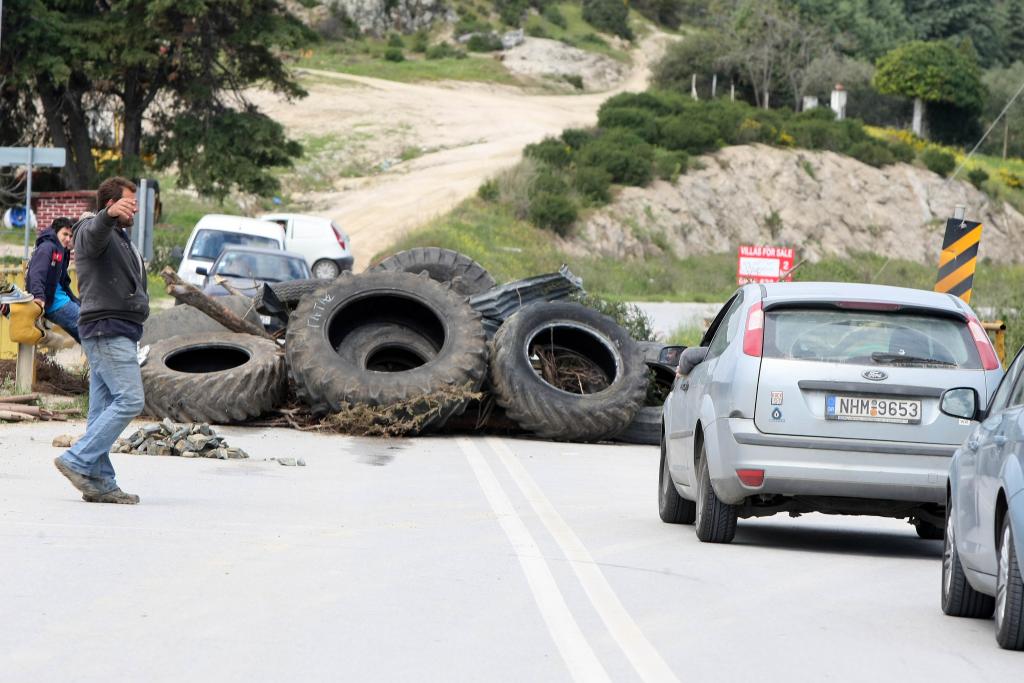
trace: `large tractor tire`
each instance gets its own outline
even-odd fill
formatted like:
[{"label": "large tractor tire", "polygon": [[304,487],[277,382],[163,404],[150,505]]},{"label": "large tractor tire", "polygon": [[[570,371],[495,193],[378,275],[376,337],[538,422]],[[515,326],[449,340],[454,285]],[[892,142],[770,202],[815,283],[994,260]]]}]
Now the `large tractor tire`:
[{"label": "large tractor tire", "polygon": [[153,344],[147,361],[141,370],[145,393],[146,413],[158,418],[168,417],[179,422],[205,422],[215,424],[240,423],[259,416],[277,407],[284,398],[287,389],[283,353],[274,341],[251,335],[226,332],[173,337]]},{"label": "large tractor tire", "polygon": [[495,281],[483,266],[464,254],[452,250],[433,247],[425,247],[399,252],[385,259],[372,268],[372,272],[387,271],[417,274],[424,272],[434,281],[451,283],[452,289],[464,296],[470,296],[481,293],[495,286]]},{"label": "large tractor tire", "polygon": [[[146,346],[175,336],[208,333],[222,333],[231,331],[201,311],[188,305],[172,307],[155,313],[145,322],[141,345]],[[217,297],[218,301],[238,316],[257,325],[261,325],[261,319],[251,298],[239,295]]]},{"label": "large tractor tire", "polygon": [[492,343],[491,381],[495,398],[513,420],[525,429],[545,438],[567,441],[598,441],[612,437],[630,424],[643,403],[647,384],[647,369],[641,350],[624,329],[608,317],[577,303],[560,302],[532,304],[506,320],[496,334]]},{"label": "large tractor tire", "polygon": [[[286,341],[288,365],[298,395],[320,415],[356,405],[385,406],[408,401],[416,405],[412,410],[432,414],[424,429],[437,427],[466,404],[464,400],[452,395],[462,389],[477,391],[486,375],[487,349],[480,317],[456,291],[427,277],[401,272],[372,272],[355,276],[343,275],[313,296],[303,299],[289,320]],[[433,397],[430,401],[416,402],[419,397]]]}]

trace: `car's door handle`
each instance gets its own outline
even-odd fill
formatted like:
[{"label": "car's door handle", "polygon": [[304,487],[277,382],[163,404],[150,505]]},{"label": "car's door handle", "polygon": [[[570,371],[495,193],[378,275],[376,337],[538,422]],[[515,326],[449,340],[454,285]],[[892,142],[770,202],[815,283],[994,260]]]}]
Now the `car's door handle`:
[{"label": "car's door handle", "polygon": [[1007,443],[1008,439],[1005,435],[1001,434],[995,434],[992,438],[995,445],[999,446],[1003,446]]},{"label": "car's door handle", "polygon": [[685,380],[680,383],[680,388],[683,392],[687,391],[690,385],[688,380]]}]

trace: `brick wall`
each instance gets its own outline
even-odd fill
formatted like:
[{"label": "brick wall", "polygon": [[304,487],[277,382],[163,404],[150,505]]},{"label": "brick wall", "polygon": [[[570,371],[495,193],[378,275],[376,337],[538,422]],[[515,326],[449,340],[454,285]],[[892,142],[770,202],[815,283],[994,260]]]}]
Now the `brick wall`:
[{"label": "brick wall", "polygon": [[84,211],[95,211],[96,197],[96,190],[85,190],[83,191],[46,192],[33,193],[32,208],[36,215],[38,227],[40,231],[47,229],[55,218],[63,216],[76,221]]}]

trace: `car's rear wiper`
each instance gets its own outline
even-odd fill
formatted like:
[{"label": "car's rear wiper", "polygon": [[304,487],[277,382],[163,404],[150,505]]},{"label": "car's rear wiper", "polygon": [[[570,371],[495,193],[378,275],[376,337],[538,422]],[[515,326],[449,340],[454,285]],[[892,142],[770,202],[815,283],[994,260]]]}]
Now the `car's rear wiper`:
[{"label": "car's rear wiper", "polygon": [[876,352],[871,355],[872,360],[877,363],[890,364],[909,364],[932,365],[938,365],[950,367],[957,367],[957,363],[938,359],[889,353]]}]

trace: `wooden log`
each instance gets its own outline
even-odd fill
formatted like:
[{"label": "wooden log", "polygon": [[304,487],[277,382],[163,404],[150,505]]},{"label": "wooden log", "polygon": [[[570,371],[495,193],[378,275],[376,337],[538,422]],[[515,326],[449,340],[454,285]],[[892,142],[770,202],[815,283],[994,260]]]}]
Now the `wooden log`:
[{"label": "wooden log", "polygon": [[33,415],[17,412],[13,412],[5,410],[0,410],[0,420],[11,422],[36,421],[39,419]]},{"label": "wooden log", "polygon": [[12,403],[0,405],[0,410],[32,415],[41,418],[47,418],[53,414],[52,412],[38,406],[32,406],[21,404],[14,404]]},{"label": "wooden log", "polygon": [[38,399],[40,395],[37,393],[30,393],[26,394],[7,396],[0,396],[0,403],[29,403]]},{"label": "wooden log", "polygon": [[167,293],[183,304],[191,305],[233,332],[245,333],[269,339],[274,339],[262,326],[241,318],[211,297],[208,296],[196,287],[181,280],[171,267],[165,267],[160,275],[167,284]]},{"label": "wooden log", "polygon": [[248,298],[252,298],[233,286],[226,278],[218,276],[216,279],[217,284],[222,287],[232,295],[241,296],[245,296]]}]

